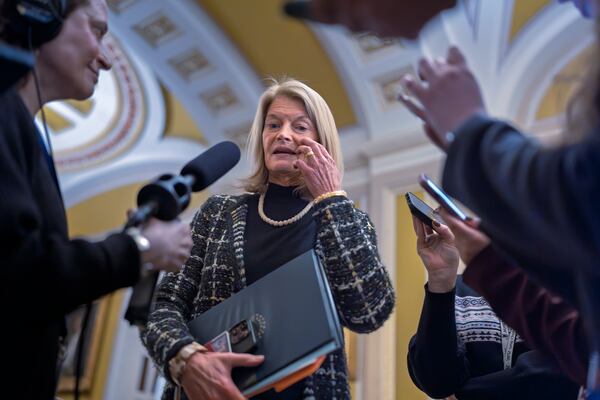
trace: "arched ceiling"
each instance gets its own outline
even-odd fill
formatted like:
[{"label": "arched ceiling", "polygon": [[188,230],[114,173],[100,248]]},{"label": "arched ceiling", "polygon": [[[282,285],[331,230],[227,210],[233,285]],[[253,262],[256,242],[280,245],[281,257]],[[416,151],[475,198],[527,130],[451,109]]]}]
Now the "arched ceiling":
[{"label": "arched ceiling", "polygon": [[[545,0],[461,1],[457,7],[434,20],[415,42],[379,38],[370,34],[351,34],[342,28],[301,23],[281,16],[281,0],[108,0],[110,11],[111,48],[118,61],[112,73],[101,78],[97,95],[85,103],[60,103],[51,107],[48,117],[57,151],[61,180],[68,205],[80,204],[112,190],[130,194],[125,188],[148,179],[165,170],[174,171],[208,146],[227,139],[244,144],[266,76],[290,75],[304,80],[320,92],[332,107],[341,135],[347,169],[368,168],[370,160],[427,144],[418,122],[396,99],[401,75],[414,70],[420,56],[443,56],[449,44],[459,44],[481,84],[487,106],[492,114],[508,118],[535,132],[558,129],[566,96],[578,82],[577,73],[585,63],[581,55],[593,40],[592,24],[582,19],[571,5]],[[128,123],[127,135],[116,143],[109,138],[117,125]],[[243,162],[220,183],[230,182],[246,173],[247,164]],[[84,152],[102,144],[103,139],[115,149],[108,155],[98,151]],[[67,156],[83,153],[74,161]],[[88,137],[90,125],[95,134]]]},{"label": "arched ceiling", "polygon": [[280,0],[245,1],[241,0],[198,0],[198,3],[219,26],[248,62],[259,78],[291,76],[304,81],[324,96],[335,116],[338,127],[346,127],[354,125],[356,121],[347,93],[332,61],[322,47],[318,39],[306,24],[291,20],[282,14]]}]

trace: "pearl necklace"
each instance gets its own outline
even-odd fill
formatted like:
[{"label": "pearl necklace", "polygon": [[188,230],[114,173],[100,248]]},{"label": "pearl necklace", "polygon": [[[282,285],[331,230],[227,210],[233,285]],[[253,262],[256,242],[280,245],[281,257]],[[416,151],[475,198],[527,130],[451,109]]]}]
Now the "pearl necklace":
[{"label": "pearl necklace", "polygon": [[296,222],[306,215],[316,202],[314,200],[307,204],[307,206],[294,216],[285,220],[278,221],[271,219],[265,215],[264,210],[264,205],[265,193],[261,193],[259,198],[258,205],[258,212],[261,219],[266,223],[273,226],[279,227],[291,224]]}]

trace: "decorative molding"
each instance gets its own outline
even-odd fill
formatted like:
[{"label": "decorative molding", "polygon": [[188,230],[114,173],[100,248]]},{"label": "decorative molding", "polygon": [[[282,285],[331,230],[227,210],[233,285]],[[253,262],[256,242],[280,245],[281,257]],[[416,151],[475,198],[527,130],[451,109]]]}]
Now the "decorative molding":
[{"label": "decorative molding", "polygon": [[107,0],[107,3],[112,12],[119,13],[125,10],[131,6],[139,0]]},{"label": "decorative molding", "polygon": [[133,26],[134,31],[138,33],[146,43],[153,47],[157,47],[182,35],[182,33],[179,29],[176,23],[171,20],[167,15],[158,12],[150,16]]},{"label": "decorative molding", "polygon": [[[146,113],[147,103],[144,98],[149,87],[142,83],[139,72],[130,58],[125,53],[118,42],[110,35],[105,38],[105,48],[114,65],[110,72],[102,72],[94,98],[85,102],[55,102],[48,105],[50,120],[49,128],[57,128],[59,133],[52,131],[52,139],[55,152],[54,157],[58,170],[63,174],[67,172],[76,173],[81,170],[99,166],[121,155],[128,150],[138,141],[148,122]],[[69,121],[65,124],[56,125],[61,121]],[[164,111],[155,110],[159,114]]]},{"label": "decorative molding", "polygon": [[223,86],[216,89],[207,90],[199,95],[206,104],[211,111],[215,113],[220,113],[229,108],[236,106],[239,102],[235,94],[232,89],[228,86]]},{"label": "decorative molding", "polygon": [[394,72],[394,76],[390,78],[387,77],[376,83],[379,87],[383,101],[386,106],[399,106],[398,96],[405,91],[401,82],[404,75],[409,75],[416,76],[415,68],[411,65],[400,68]]},{"label": "decorative molding", "polygon": [[358,44],[359,47],[365,55],[369,56],[395,45],[400,45],[401,42],[397,39],[389,38],[383,38],[375,34],[368,32],[363,33],[359,33],[354,35],[354,39]]},{"label": "decorative molding", "polygon": [[200,50],[193,48],[169,59],[168,62],[175,70],[178,75],[185,81],[190,81],[201,76],[211,70],[213,67],[208,60]]},{"label": "decorative molding", "polygon": [[254,118],[256,104],[264,88],[259,78],[236,48],[198,4],[192,0],[167,1],[137,0],[136,7],[131,7],[118,13],[110,13],[111,25],[126,42],[149,64],[168,90],[182,102],[210,144],[226,139],[226,132]]}]

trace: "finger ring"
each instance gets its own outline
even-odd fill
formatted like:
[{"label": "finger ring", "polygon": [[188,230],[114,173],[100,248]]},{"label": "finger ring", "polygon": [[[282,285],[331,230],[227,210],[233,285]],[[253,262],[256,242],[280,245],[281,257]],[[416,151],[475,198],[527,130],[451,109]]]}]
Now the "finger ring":
[{"label": "finger ring", "polygon": [[306,159],[311,158],[309,157],[314,157],[315,155],[316,154],[312,151],[310,151],[305,154]]}]

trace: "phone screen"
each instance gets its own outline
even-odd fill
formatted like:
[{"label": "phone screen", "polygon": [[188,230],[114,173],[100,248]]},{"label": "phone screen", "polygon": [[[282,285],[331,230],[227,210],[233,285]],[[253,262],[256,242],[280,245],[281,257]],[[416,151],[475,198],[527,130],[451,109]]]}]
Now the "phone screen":
[{"label": "phone screen", "polygon": [[453,201],[449,196],[430,179],[424,174],[421,174],[419,178],[419,182],[424,189],[447,211],[454,216],[458,218],[462,221],[467,220],[467,216]]}]

